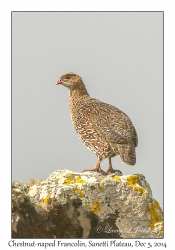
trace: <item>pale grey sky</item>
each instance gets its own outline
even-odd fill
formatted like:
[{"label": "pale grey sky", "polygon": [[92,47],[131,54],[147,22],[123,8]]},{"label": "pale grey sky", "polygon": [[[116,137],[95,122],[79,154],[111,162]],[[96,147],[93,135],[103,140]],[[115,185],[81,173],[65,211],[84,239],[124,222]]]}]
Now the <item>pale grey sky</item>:
[{"label": "pale grey sky", "polygon": [[[122,162],[119,156],[112,159],[113,167],[122,171],[124,175],[139,173],[143,174],[151,186],[154,196],[163,208],[163,12],[13,12],[12,17],[12,179],[25,182],[33,178],[47,178],[49,174],[58,169],[68,169],[80,172],[95,165],[96,161],[96,156],[82,145],[71,123],[68,105],[68,90],[61,86],[56,86],[55,83],[63,73],[73,71],[82,77],[90,95],[104,102],[112,104],[127,114],[133,122],[138,134],[139,143],[136,149],[137,161],[136,166],[129,166]],[[101,165],[103,169],[107,169],[108,161],[104,160]]]}]

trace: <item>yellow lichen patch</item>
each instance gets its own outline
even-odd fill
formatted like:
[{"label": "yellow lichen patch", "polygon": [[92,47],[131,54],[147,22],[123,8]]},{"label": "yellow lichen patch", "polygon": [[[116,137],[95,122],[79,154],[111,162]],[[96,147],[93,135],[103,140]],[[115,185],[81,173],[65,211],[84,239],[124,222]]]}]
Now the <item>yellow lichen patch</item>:
[{"label": "yellow lichen patch", "polygon": [[101,190],[100,191],[104,192],[104,187],[100,186],[97,187]]},{"label": "yellow lichen patch", "polygon": [[40,204],[39,202],[38,206],[42,206],[50,199],[50,195],[45,196],[47,197],[41,199]]},{"label": "yellow lichen patch", "polygon": [[93,203],[92,208],[90,205],[86,205],[86,208],[92,212],[96,215],[99,215],[97,214],[101,211],[102,207],[101,203],[96,199],[94,201],[94,205]]},{"label": "yellow lichen patch", "polygon": [[69,174],[64,177],[67,179],[64,180],[64,184],[69,185],[70,184],[74,184],[75,183],[74,176],[71,174]]},{"label": "yellow lichen patch", "polygon": [[89,211],[91,209],[90,205],[86,205],[86,207]]},{"label": "yellow lichen patch", "polygon": [[127,176],[127,178],[128,184],[129,184],[133,185],[137,183],[139,179],[138,175],[134,175],[132,176]]},{"label": "yellow lichen patch", "polygon": [[74,178],[73,174],[69,174],[65,176],[67,177],[65,178],[70,179],[74,179]]},{"label": "yellow lichen patch", "polygon": [[67,179],[65,181],[64,179],[64,184],[68,185],[76,183],[74,181]]},{"label": "yellow lichen patch", "polygon": [[84,195],[83,191],[79,188],[75,187],[77,188],[73,188],[74,192],[80,193],[79,194],[81,199],[82,198],[84,197]]},{"label": "yellow lichen patch", "polygon": [[113,175],[112,180],[115,180],[121,182],[121,178],[118,176],[114,176]]},{"label": "yellow lichen patch", "polygon": [[133,188],[134,190],[139,192],[143,195],[145,195],[147,192],[147,190],[141,187],[140,187],[138,183],[139,179],[138,175],[133,175],[135,176],[128,176],[127,179],[127,185]]},{"label": "yellow lichen patch", "polygon": [[81,179],[79,176],[75,178],[75,182],[77,183],[81,183],[81,184],[85,182],[85,180]]},{"label": "yellow lichen patch", "polygon": [[80,183],[78,184],[83,184],[85,181],[79,177],[80,176],[75,177],[71,174],[67,175],[65,178],[67,179],[64,180],[64,184],[68,185],[71,184]]},{"label": "yellow lichen patch", "polygon": [[100,180],[101,183],[106,182],[104,181],[108,179],[106,178]]},{"label": "yellow lichen patch", "polygon": [[[153,230],[156,228],[156,224],[162,222],[163,222],[162,215],[161,217],[162,211],[158,202],[154,199],[153,200],[153,204],[149,204],[148,210],[147,213],[151,215],[152,219],[149,223],[150,228]],[[161,234],[163,231],[163,226],[160,230]]]}]

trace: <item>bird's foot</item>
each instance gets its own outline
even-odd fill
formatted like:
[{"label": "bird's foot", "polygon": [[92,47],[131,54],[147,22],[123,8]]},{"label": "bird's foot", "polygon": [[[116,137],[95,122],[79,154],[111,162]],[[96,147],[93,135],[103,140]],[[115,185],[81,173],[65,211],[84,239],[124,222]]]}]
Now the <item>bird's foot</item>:
[{"label": "bird's foot", "polygon": [[108,169],[106,172],[107,175],[113,173],[114,173],[119,176],[122,176],[123,175],[121,171],[119,170],[115,170],[112,168],[113,169]]},{"label": "bird's foot", "polygon": [[98,161],[95,166],[95,167],[91,169],[83,170],[83,172],[90,171],[92,171],[100,173],[103,175],[107,175],[106,172],[103,171],[100,166],[100,161]]},{"label": "bird's foot", "polygon": [[103,175],[107,175],[106,171],[105,173],[101,168],[97,168],[93,167],[95,168],[84,170],[83,171],[83,172],[90,171],[101,173]]}]

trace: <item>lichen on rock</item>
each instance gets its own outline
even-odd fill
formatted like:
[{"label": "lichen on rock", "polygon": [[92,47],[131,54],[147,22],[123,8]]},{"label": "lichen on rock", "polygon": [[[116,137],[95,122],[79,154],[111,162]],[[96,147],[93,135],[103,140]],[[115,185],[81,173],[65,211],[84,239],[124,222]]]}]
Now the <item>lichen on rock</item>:
[{"label": "lichen on rock", "polygon": [[163,216],[162,211],[158,203],[152,196],[151,188],[143,175],[141,174],[118,176],[114,173],[104,176],[96,172],[88,172],[80,173],[67,170],[58,170],[54,172],[44,181],[39,182],[30,187],[23,184],[12,183],[12,197],[13,211],[12,234],[13,238],[163,238]]}]

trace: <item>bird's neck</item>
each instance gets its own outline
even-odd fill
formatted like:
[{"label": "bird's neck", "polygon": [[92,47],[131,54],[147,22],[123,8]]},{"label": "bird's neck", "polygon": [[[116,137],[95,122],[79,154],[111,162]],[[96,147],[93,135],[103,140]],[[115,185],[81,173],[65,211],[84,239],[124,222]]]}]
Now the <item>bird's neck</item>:
[{"label": "bird's neck", "polygon": [[82,83],[82,84],[76,88],[73,89],[69,91],[69,98],[70,102],[76,102],[81,101],[87,98],[91,98],[90,97],[85,86],[83,82]]}]

